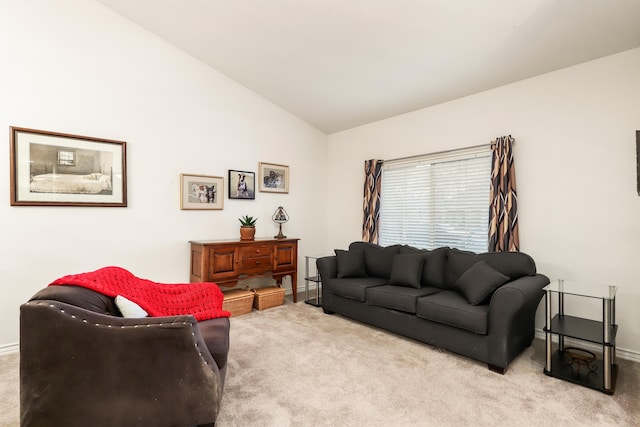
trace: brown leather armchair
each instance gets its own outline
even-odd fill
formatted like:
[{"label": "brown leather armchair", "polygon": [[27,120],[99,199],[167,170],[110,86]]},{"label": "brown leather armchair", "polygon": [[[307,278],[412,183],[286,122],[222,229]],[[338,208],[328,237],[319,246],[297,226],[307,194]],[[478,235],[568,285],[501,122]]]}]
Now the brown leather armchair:
[{"label": "brown leather armchair", "polygon": [[74,286],[48,286],[20,307],[20,400],[21,426],[94,426],[175,426],[214,425],[218,413],[224,384],[229,346],[229,318],[219,318],[198,322],[191,316],[153,317],[134,319],[122,317],[113,299],[88,289]]}]

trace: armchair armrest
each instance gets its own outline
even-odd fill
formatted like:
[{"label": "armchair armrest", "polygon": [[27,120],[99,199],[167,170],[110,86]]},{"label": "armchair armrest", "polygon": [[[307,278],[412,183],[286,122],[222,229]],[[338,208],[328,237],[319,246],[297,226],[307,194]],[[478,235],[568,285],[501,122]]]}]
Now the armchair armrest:
[{"label": "armchair armrest", "polygon": [[35,300],[23,304],[20,309],[20,377],[21,425],[50,425],[83,426],[95,424],[112,425],[189,425],[209,423],[216,419],[222,390],[218,369],[198,330],[197,323],[192,316],[182,316],[129,319],[98,313],[53,300]]}]

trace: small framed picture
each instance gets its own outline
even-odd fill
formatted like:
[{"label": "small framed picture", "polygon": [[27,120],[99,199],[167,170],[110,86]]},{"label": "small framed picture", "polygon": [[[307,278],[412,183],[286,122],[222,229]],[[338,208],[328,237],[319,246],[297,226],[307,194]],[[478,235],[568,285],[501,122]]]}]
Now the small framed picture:
[{"label": "small framed picture", "polygon": [[251,200],[255,199],[255,173],[251,172],[235,170],[228,170],[228,195],[229,199],[238,199]]},{"label": "small framed picture", "polygon": [[10,170],[11,206],[72,206],[127,207],[126,164],[126,142],[16,127],[10,127]]},{"label": "small framed picture", "polygon": [[259,190],[262,192],[285,193],[289,193],[289,166],[284,165],[260,162],[259,165]]},{"label": "small framed picture", "polygon": [[224,198],[223,177],[202,175],[181,174],[181,210],[222,210]]}]

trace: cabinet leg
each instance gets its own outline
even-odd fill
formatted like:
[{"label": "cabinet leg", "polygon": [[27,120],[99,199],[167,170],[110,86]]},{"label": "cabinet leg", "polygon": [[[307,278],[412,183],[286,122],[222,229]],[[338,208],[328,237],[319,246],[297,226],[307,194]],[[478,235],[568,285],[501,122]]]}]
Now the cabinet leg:
[{"label": "cabinet leg", "polygon": [[297,274],[291,274],[292,290],[293,298],[293,302],[296,303],[297,301]]},{"label": "cabinet leg", "polygon": [[283,279],[285,276],[289,276],[291,278],[292,292],[293,302],[296,303],[297,301],[297,272],[289,274],[273,274],[272,276],[275,280],[278,285],[282,287]]}]

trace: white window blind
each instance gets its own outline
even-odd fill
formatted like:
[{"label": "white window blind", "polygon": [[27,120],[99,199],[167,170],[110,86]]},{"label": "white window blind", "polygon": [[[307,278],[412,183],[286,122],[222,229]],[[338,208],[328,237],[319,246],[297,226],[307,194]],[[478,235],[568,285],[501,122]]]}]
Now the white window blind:
[{"label": "white window blind", "polygon": [[490,146],[482,147],[395,161],[385,162],[382,175],[379,243],[384,246],[395,244],[405,244],[421,248],[431,249],[446,246],[477,252],[486,252],[488,244],[488,220],[490,189],[491,159]]}]

